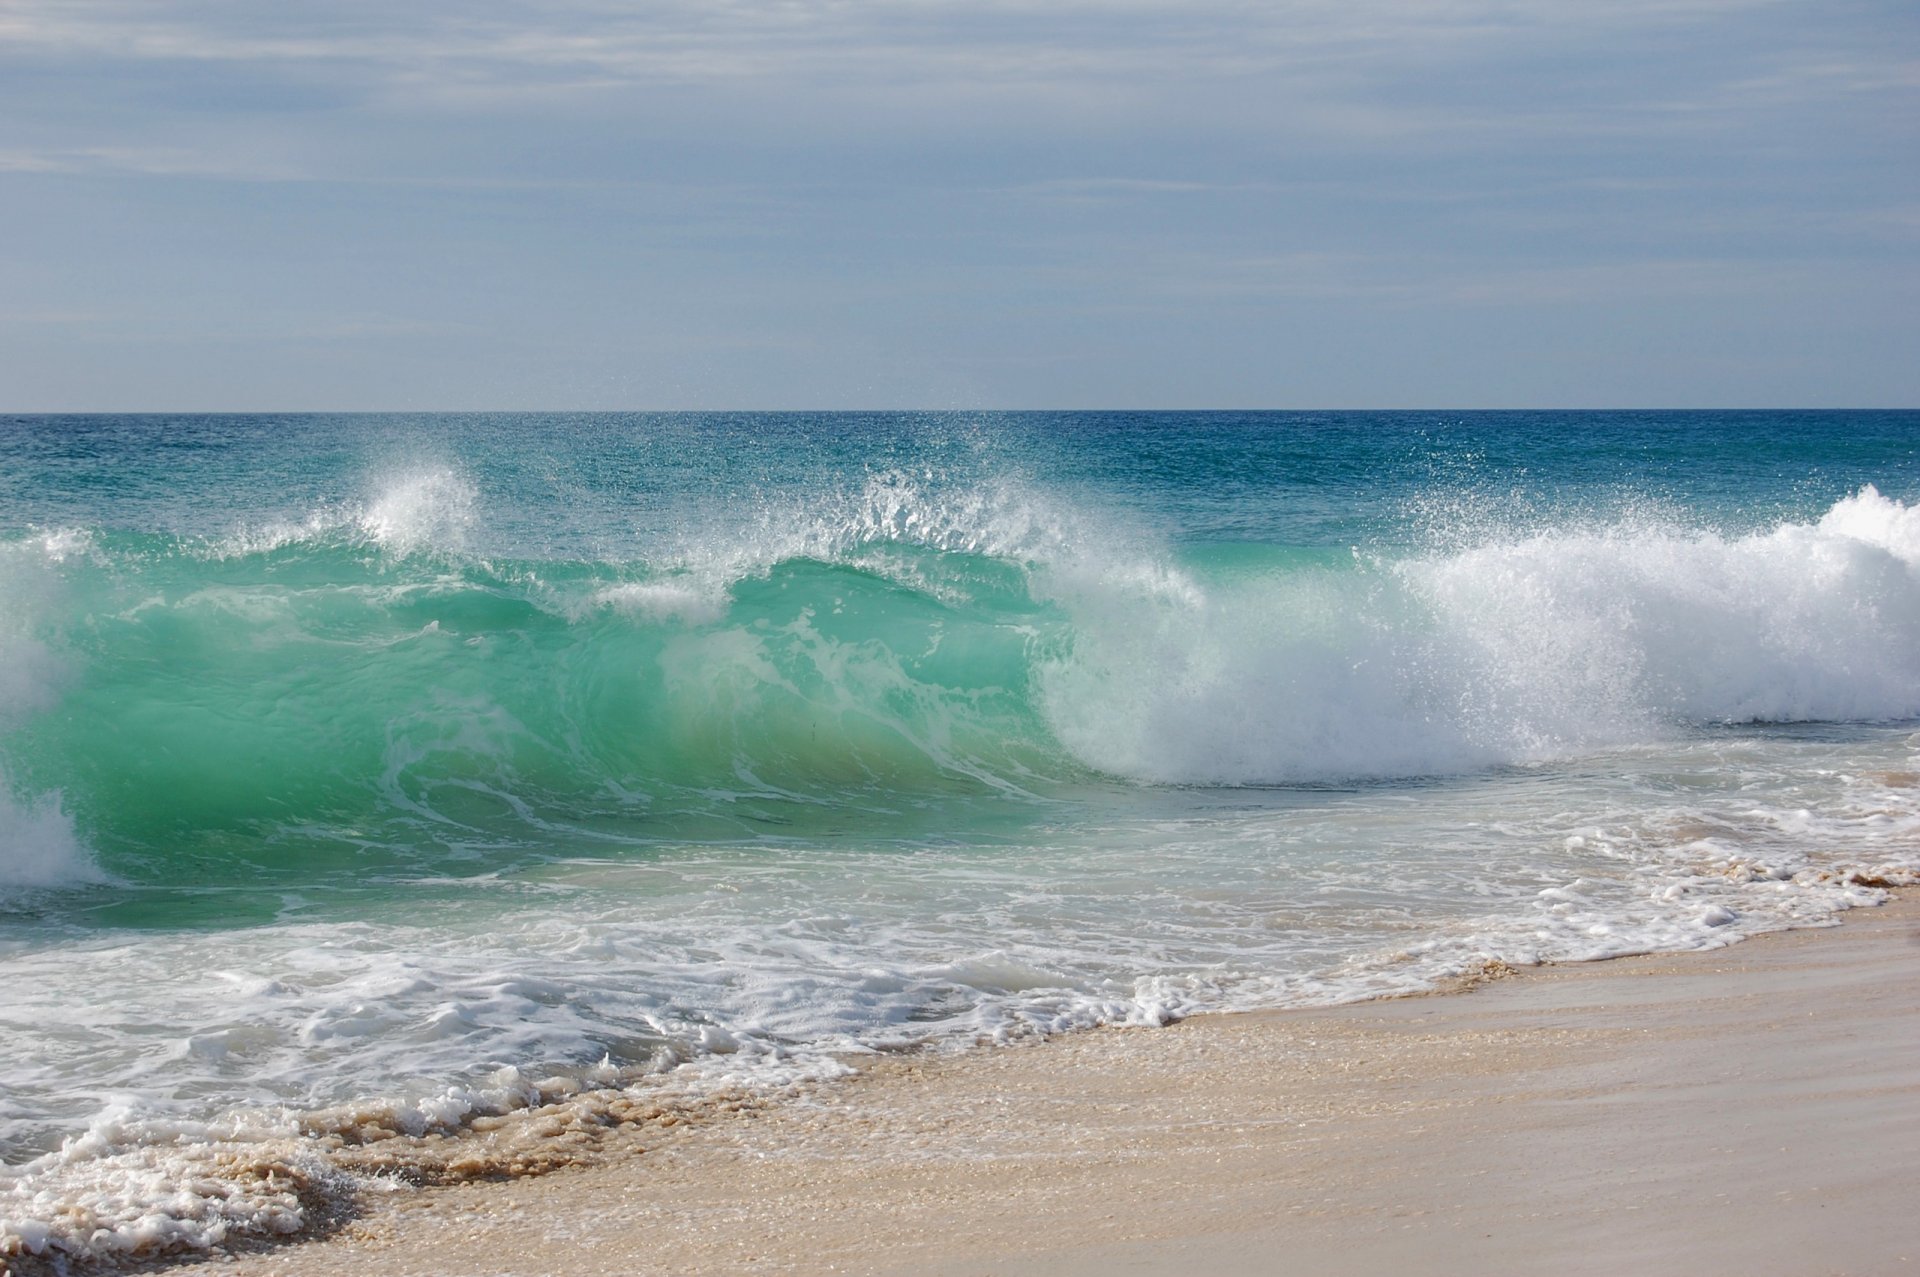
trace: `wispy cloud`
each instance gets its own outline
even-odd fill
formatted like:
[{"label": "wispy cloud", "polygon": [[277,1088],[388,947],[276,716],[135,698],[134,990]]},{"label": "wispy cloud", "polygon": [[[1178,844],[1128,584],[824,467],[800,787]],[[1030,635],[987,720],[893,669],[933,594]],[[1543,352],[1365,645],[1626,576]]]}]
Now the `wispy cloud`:
[{"label": "wispy cloud", "polygon": [[1608,5],[1569,6],[1550,0],[1308,0],[1269,4],[1238,0],[1143,3],[1132,0],[865,0],[783,0],[656,3],[644,7],[597,3],[337,4],[303,14],[281,5],[153,0],[15,0],[0,12],[0,47],[15,53],[165,61],[374,64],[398,71],[460,67],[471,77],[599,82],[845,76],[881,82],[921,82],[927,77],[1019,81],[1088,77],[1251,75],[1318,65],[1337,67],[1384,55],[1434,60],[1473,51],[1501,39],[1532,40],[1549,31],[1561,39],[1694,22],[1766,5],[1770,0],[1622,0]]},{"label": "wispy cloud", "polygon": [[0,325],[36,327],[96,325],[111,317],[102,312],[73,309],[9,309],[0,307]]},{"label": "wispy cloud", "polygon": [[0,173],[87,175],[127,175],[285,181],[304,180],[310,175],[283,160],[260,163],[237,163],[232,157],[203,154],[169,147],[95,146],[91,147],[0,150]]},{"label": "wispy cloud", "polygon": [[1732,300],[1779,296],[1832,272],[1830,262],[1696,257],[1635,258],[1579,262],[1505,262],[1424,254],[1302,251],[1248,255],[1191,251],[1150,254],[1130,263],[1124,271],[1107,268],[1095,279],[1082,267],[1066,266],[1047,272],[1081,295],[1097,290],[1125,295],[1128,307],[1144,311],[1176,304],[1336,304],[1366,308],[1534,308],[1631,302],[1642,305],[1708,298]]}]

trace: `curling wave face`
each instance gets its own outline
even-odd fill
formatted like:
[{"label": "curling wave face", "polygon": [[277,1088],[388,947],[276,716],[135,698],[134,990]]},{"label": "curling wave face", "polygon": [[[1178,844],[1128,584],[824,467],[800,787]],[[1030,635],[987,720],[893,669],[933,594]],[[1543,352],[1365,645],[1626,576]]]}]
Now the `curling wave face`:
[{"label": "curling wave face", "polygon": [[15,605],[7,655],[12,842],[9,875],[27,884],[90,871],[71,846],[75,819],[123,870],[185,841],[211,875],[246,857],[274,876],[331,839],[356,877],[397,847],[469,859],[557,832],[639,840],[721,837],[863,809],[905,820],[939,798],[1034,798],[1099,777],[1209,785],[1279,785],[1458,773],[1664,739],[1685,726],[1724,722],[1890,721],[1920,715],[1920,511],[1866,487],[1817,518],[1735,536],[1644,521],[1506,533],[1440,552],[1322,554],[1165,546],[1085,531],[1072,511],[1036,514],[1030,497],[1005,491],[952,508],[891,473],[733,544],[669,564],[483,559],[424,535],[478,504],[471,489],[438,472],[403,480],[352,518],[213,542],[102,532],[47,534],[6,547]]}]

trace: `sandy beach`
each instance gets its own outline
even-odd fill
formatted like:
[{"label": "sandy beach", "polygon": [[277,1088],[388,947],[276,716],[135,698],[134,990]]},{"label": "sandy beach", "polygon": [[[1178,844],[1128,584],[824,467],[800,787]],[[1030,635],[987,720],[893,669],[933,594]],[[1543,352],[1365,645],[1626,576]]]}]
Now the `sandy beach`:
[{"label": "sandy beach", "polygon": [[1718,951],[1501,973],[1468,991],[1318,1010],[1199,1017],[1163,1030],[1097,1030],[1022,1047],[882,1062],[857,1078],[757,1112],[614,1143],[595,1164],[534,1178],[395,1192],[325,1239],[214,1262],[231,1274],[888,1273],[892,1274],[1299,1273],[1887,1274],[1920,1268],[1910,1209],[1920,1134],[1920,912],[1911,894],[1830,929],[1774,934]]}]

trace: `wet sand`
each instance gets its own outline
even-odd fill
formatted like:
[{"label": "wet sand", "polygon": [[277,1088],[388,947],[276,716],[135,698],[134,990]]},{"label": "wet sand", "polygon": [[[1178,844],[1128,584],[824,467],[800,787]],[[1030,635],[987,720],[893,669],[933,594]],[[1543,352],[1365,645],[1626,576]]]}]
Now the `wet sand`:
[{"label": "wet sand", "polygon": [[1107,1030],[956,1057],[894,1060],[790,1103],[670,1133],[644,1132],[597,1164],[530,1179],[393,1192],[329,1238],[212,1263],[225,1274],[884,1274],[1504,1274],[1873,1275],[1920,1271],[1920,1226],[1912,1197],[1920,1166],[1920,902],[1911,894],[1882,908],[1853,911],[1841,928],[1774,935],[1715,952],[1524,971],[1469,991],[1326,1010],[1201,1017],[1163,1030]]}]

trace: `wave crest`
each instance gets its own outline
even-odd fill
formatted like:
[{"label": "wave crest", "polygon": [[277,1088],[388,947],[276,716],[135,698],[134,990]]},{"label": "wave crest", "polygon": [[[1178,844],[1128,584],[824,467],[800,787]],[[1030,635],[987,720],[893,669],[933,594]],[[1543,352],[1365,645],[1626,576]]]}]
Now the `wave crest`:
[{"label": "wave crest", "polygon": [[1351,571],[1297,572],[1204,587],[1199,598],[1116,589],[1077,604],[1075,650],[1047,671],[1048,710],[1063,740],[1090,766],[1140,779],[1196,783],[1278,783],[1455,772],[1491,765],[1525,763],[1655,739],[1679,726],[1729,722],[1885,721],[1920,716],[1920,512],[1868,488],[1838,503],[1815,524],[1791,523],[1745,537],[1638,524],[1542,531],[1430,556],[1361,558]]}]

